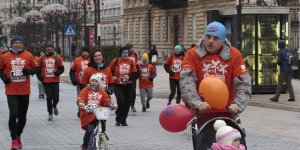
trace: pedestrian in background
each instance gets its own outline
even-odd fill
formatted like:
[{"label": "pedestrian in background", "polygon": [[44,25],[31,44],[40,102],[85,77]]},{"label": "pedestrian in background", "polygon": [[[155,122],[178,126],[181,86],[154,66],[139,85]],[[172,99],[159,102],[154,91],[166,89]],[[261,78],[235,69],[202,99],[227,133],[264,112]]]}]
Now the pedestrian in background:
[{"label": "pedestrian in background", "polygon": [[[42,82],[37,78],[38,89],[39,93],[39,97],[37,98],[41,99],[45,99],[45,92]],[[44,52],[40,50],[37,54],[37,57],[36,55],[35,59],[37,63],[39,58],[40,59],[44,54]]]},{"label": "pedestrian in background", "polygon": [[158,60],[158,52],[156,48],[156,45],[151,45],[151,48],[148,54],[149,59],[149,63],[153,65],[155,67],[157,65],[158,61],[157,58]]},{"label": "pedestrian in background", "polygon": [[180,76],[180,72],[182,67],[183,55],[183,49],[180,45],[176,45],[174,48],[174,53],[170,55],[169,55],[164,64],[164,68],[167,73],[169,73],[169,83],[171,94],[170,92],[169,99],[167,105],[170,105],[176,93],[177,93],[176,102],[178,104],[180,103],[181,97],[181,92],[179,82]]},{"label": "pedestrian in background", "polygon": [[[127,43],[125,47],[126,47],[127,50],[129,50],[129,56],[128,54],[129,59],[131,59],[134,63],[135,66],[137,70],[139,70],[138,66],[139,67],[138,57],[136,53],[134,51],[134,47],[131,43]],[[131,103],[131,110],[132,112],[136,112],[135,104],[136,96],[136,80],[133,80],[132,82]]]},{"label": "pedestrian in background", "polygon": [[10,50],[1,57],[0,64],[0,76],[5,85],[5,93],[7,96],[7,100],[9,111],[9,119],[8,123],[12,141],[11,144],[11,149],[14,150],[21,149],[22,147],[21,135],[25,126],[28,107],[29,106],[30,84],[30,75],[36,74],[38,71],[38,65],[34,59],[33,55],[23,49],[23,37],[19,35],[14,35],[11,41],[12,46]]},{"label": "pedestrian in background", "polygon": [[285,82],[289,93],[290,99],[289,97],[288,101],[295,101],[295,97],[293,87],[291,81],[292,76],[291,78],[292,71],[291,64],[288,63],[287,54],[288,54],[288,50],[286,49],[285,42],[284,40],[279,40],[278,44],[279,50],[278,52],[277,63],[280,67],[280,71],[278,80],[278,84],[275,95],[274,97],[270,98],[270,100],[274,102],[278,102],[279,97],[281,92],[282,92],[282,87]]},{"label": "pedestrian in background", "polygon": [[53,113],[55,114],[54,115],[58,115],[58,110],[57,106],[59,101],[59,90],[60,76],[64,71],[64,66],[62,60],[62,58],[57,53],[53,51],[54,45],[50,42],[46,42],[45,49],[45,55],[41,57],[38,61],[39,67],[39,71],[37,74],[38,79],[42,82],[45,90],[47,102],[47,108],[49,116],[48,117],[48,121],[52,121],[53,120]]},{"label": "pedestrian in background", "polygon": [[147,111],[145,110],[150,108],[150,100],[152,99],[153,95],[153,81],[157,74],[156,75],[156,70],[153,65],[149,63],[149,61],[147,53],[144,53],[142,56],[140,65],[139,70],[139,85],[140,95],[142,106],[142,111],[145,112]]},{"label": "pedestrian in background", "polygon": [[77,94],[77,95],[79,94],[81,89],[84,87],[80,88],[80,84],[82,79],[84,70],[88,67],[89,60],[90,50],[88,46],[83,46],[81,49],[80,56],[76,58],[73,62],[69,73],[70,79],[73,85],[76,86]]}]

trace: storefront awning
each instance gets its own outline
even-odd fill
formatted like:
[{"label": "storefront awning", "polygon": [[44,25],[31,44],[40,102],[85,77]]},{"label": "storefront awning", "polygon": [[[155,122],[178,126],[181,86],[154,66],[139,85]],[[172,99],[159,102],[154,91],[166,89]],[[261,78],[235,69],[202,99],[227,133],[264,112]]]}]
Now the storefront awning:
[{"label": "storefront awning", "polygon": [[188,0],[149,0],[149,4],[150,4],[154,7],[159,7],[161,9],[169,9],[184,8],[188,6]]}]

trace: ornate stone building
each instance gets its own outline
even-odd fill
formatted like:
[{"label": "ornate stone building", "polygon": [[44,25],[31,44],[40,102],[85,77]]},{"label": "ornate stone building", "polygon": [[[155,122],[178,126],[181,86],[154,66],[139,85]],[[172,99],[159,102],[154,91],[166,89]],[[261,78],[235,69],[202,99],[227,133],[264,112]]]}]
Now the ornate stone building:
[{"label": "ornate stone building", "polygon": [[277,85],[279,69],[276,63],[278,46],[278,40],[285,40],[289,48],[300,51],[299,24],[299,18],[300,0],[213,0],[146,0],[124,0],[123,35],[124,42],[131,42],[140,55],[144,50],[148,50],[150,44],[155,44],[159,52],[159,58],[162,62],[166,57],[168,53],[173,51],[173,47],[177,44],[182,45],[187,50],[192,43],[196,43],[202,35],[206,25],[210,22],[215,20],[223,23],[227,29],[226,36],[234,47],[238,47],[249,65],[248,69],[252,77],[253,91],[256,92],[267,93],[274,92]]}]

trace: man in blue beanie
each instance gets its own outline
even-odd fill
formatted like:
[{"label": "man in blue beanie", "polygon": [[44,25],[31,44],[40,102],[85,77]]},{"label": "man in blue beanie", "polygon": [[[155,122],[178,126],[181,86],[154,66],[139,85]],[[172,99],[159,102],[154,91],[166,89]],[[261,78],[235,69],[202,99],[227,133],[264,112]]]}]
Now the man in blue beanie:
[{"label": "man in blue beanie", "polygon": [[29,104],[30,86],[30,75],[35,75],[38,71],[38,65],[34,59],[33,55],[29,52],[25,51],[23,48],[23,38],[19,35],[14,35],[11,41],[11,48],[8,52],[3,55],[0,61],[0,76],[2,80],[5,85],[5,93],[7,96],[7,100],[9,111],[9,119],[8,123],[11,136],[12,140],[11,145],[11,149],[22,149],[21,135],[26,124],[26,116]]},{"label": "man in blue beanie", "polygon": [[176,102],[178,104],[180,103],[181,99],[181,92],[179,84],[180,75],[181,67],[182,69],[183,54],[183,50],[182,46],[178,45],[177,44],[174,48],[174,54],[170,55],[169,55],[164,64],[164,68],[167,73],[169,73],[169,82],[171,94],[170,92],[167,105],[170,105],[176,93],[177,93]]},{"label": "man in blue beanie", "polygon": [[[198,126],[201,126],[209,120],[218,117],[226,117],[233,118],[235,113],[240,113],[248,106],[251,96],[251,78],[248,72],[240,51],[231,46],[230,42],[226,38],[226,28],[219,22],[210,22],[206,28],[202,38],[199,41],[196,46],[189,50],[185,55],[183,62],[182,69],[180,73],[180,87],[182,94],[182,98],[188,106],[199,110]],[[229,95],[229,99],[223,99],[220,96],[220,101],[224,100],[227,101],[227,105],[221,110],[213,107],[205,100],[206,94],[202,93],[206,91],[198,91],[200,83],[206,78],[211,76],[216,77],[224,81],[228,89]],[[207,131],[198,135],[198,145],[197,149],[206,149],[211,148],[212,141],[205,141],[208,139],[213,139],[215,134],[214,129],[211,125]],[[244,139],[242,138],[240,143],[244,144]],[[217,92],[212,94],[218,94]]]}]

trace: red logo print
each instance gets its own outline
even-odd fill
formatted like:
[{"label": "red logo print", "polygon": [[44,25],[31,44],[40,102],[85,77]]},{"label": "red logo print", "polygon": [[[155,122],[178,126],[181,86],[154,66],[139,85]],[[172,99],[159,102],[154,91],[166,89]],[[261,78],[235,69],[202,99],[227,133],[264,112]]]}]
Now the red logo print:
[{"label": "red logo print", "polygon": [[208,30],[210,32],[216,32],[218,29],[218,27],[214,25],[213,25],[209,27]]}]

